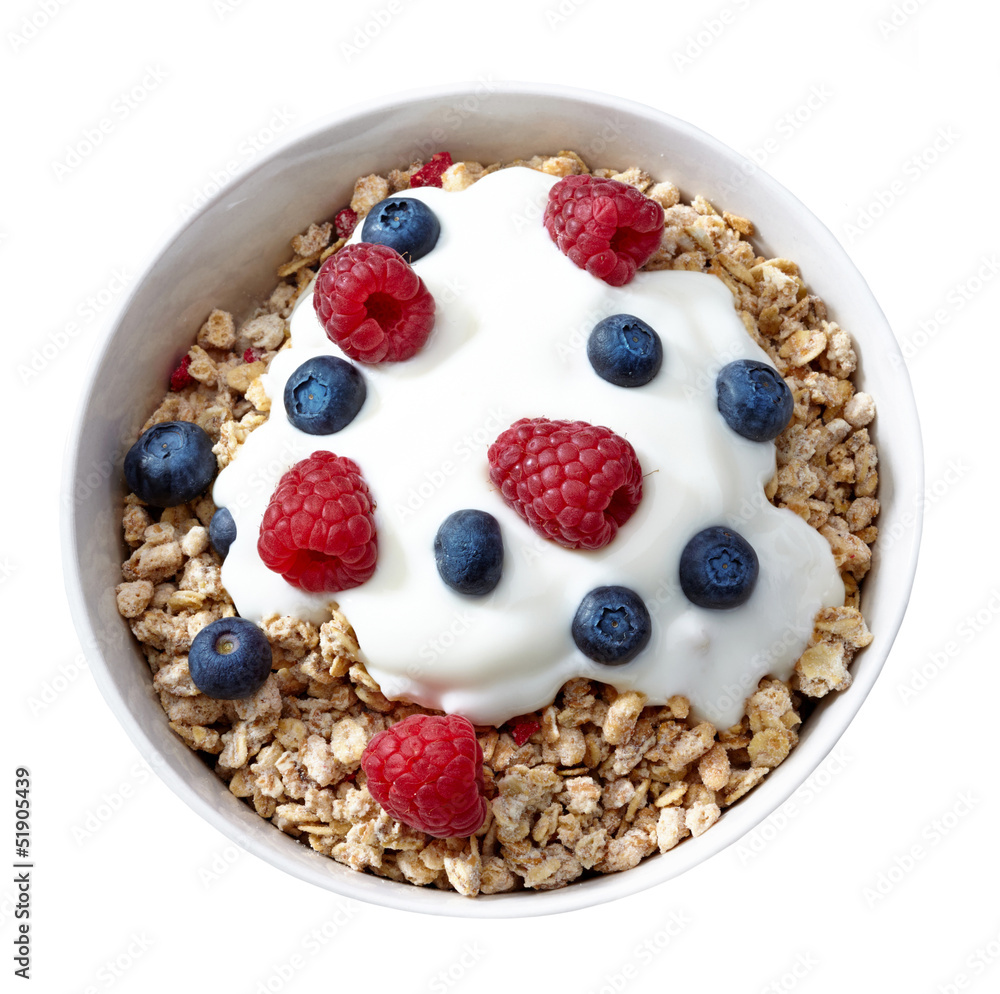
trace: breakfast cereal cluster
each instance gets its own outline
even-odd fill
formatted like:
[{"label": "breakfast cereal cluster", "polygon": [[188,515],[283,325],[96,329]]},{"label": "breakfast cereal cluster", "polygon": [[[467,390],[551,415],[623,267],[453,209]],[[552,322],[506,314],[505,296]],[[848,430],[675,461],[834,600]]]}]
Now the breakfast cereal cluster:
[{"label": "breakfast cereal cluster", "polygon": [[220,470],[236,457],[248,434],[268,419],[270,403],[259,378],[288,340],[288,318],[299,295],[376,203],[430,175],[448,191],[460,191],[497,169],[519,164],[559,177],[588,173],[630,185],[664,208],[662,244],[644,268],[710,272],[727,285],[748,334],[769,356],[793,393],[793,419],[775,441],[778,469],[764,491],[771,504],[794,511],[828,540],[847,592],[844,605],[819,611],[812,638],[788,683],[765,677],[747,699],[743,719],[725,730],[692,717],[687,699],[676,695],[664,705],[648,705],[644,695],[584,679],[569,680],[549,706],[496,727],[475,727],[483,755],[487,819],[470,838],[435,839],[392,818],[370,797],[360,759],[378,732],[427,708],[386,698],[363,665],[351,623],[337,610],[320,626],[292,617],[270,617],[262,625],[272,651],[272,673],[256,693],[245,699],[219,700],[199,692],[188,669],[188,652],[195,635],[211,622],[235,615],[207,529],[216,509],[209,495],[158,512],[133,493],[124,498],[124,538],[130,550],[117,591],[118,608],[141,644],[170,727],[207,761],[231,790],[282,831],[346,866],[404,882],[454,890],[466,896],[559,887],[592,874],[623,871],[704,831],[790,754],[811,700],[850,686],[850,660],[873,639],[859,610],[859,586],[869,568],[877,529],[877,454],[867,430],[875,415],[873,399],[851,383],[858,362],[850,338],[807,287],[793,261],[756,255],[751,221],[719,210],[699,195],[685,204],[677,187],[636,169],[590,169],[573,151],[502,164],[435,160],[357,179],[349,207],[291,239],[292,259],[278,270],[278,283],[266,301],[242,321],[219,309],[210,313],[171,379],[171,387],[142,430],[167,421],[193,422],[209,433]]}]

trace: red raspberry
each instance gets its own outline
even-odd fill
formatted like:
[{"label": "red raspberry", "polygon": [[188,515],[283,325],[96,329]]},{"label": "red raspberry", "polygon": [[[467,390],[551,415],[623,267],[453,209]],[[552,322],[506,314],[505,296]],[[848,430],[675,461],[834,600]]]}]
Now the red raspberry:
[{"label": "red raspberry", "polygon": [[639,267],[649,260],[660,244],[664,221],[663,207],[629,185],[613,180],[596,178],[589,175],[576,175],[562,178],[551,188],[543,219],[545,227],[561,251],[578,266],[613,286],[621,286],[631,281]]},{"label": "red raspberry", "polygon": [[642,497],[642,470],[633,447],[624,439],[605,428],[583,422],[556,421],[538,418],[522,419],[500,434],[488,451],[491,481],[499,488],[505,502],[523,517],[536,532],[568,548],[598,549],[608,544],[636,509]]},{"label": "red raspberry", "polygon": [[356,212],[349,207],[345,207],[335,215],[335,228],[338,238],[349,238],[357,224],[358,220],[358,216]]},{"label": "red raspberry", "polygon": [[189,354],[185,354],[180,361],[179,365],[175,368],[170,377],[170,388],[174,391],[179,391],[188,386],[195,381],[188,371],[191,362],[191,358]]},{"label": "red raspberry", "polygon": [[257,546],[260,558],[269,569],[279,573],[293,586],[312,592],[333,592],[358,586],[370,578],[376,569],[377,537],[373,515],[374,501],[356,463],[327,451],[320,451],[298,463],[283,475],[264,513]]},{"label": "red raspberry", "polygon": [[432,159],[410,175],[410,188],[425,187],[442,187],[443,183],[442,178],[443,173],[453,164],[451,155],[447,151],[433,154]]},{"label": "red raspberry", "polygon": [[437,838],[467,837],[480,828],[486,817],[488,803],[484,794],[483,755],[471,723],[463,717],[455,715],[435,716],[413,715],[377,734],[368,743],[361,760],[370,794],[392,818]]},{"label": "red raspberry", "polygon": [[414,355],[425,343],[434,324],[435,306],[434,299],[412,267],[393,249],[382,244],[356,243],[345,247],[327,259],[317,275],[313,299],[314,308],[329,338],[351,358],[368,363],[405,360]]}]

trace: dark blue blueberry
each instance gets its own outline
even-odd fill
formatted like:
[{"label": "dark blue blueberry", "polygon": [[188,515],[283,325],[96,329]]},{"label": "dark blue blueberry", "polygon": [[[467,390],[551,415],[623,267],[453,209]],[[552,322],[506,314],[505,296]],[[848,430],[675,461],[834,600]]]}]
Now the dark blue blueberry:
[{"label": "dark blue blueberry", "polygon": [[759,574],[758,558],[752,546],[739,534],[733,530],[716,525],[699,532],[686,545],[681,555],[679,572],[681,588],[690,601],[703,608],[718,609],[738,607],[750,598]]},{"label": "dark blue blueberry", "polygon": [[238,699],[250,697],[264,684],[271,670],[272,654],[268,639],[257,625],[238,617],[231,617],[214,621],[199,632],[192,641],[188,656],[189,669],[192,680],[202,693],[216,699]]},{"label": "dark blue blueberry", "polygon": [[439,528],[434,541],[434,551],[437,568],[442,580],[450,587],[460,593],[472,595],[482,595],[493,591],[501,577],[504,551],[500,525],[494,517],[485,511],[464,508],[448,516]]},{"label": "dark blue blueberry", "polygon": [[182,504],[204,493],[216,475],[217,465],[210,438],[202,428],[190,422],[174,421],[156,424],[147,430],[129,450],[124,461],[124,475],[131,490],[149,505],[162,508]]},{"label": "dark blue blueberry", "polygon": [[603,586],[590,591],[583,599],[572,622],[571,633],[575,643],[582,653],[594,661],[609,665],[621,665],[633,659],[649,643],[652,627],[650,615],[642,599],[631,589],[620,586]]},{"label": "dark blue blueberry", "polygon": [[740,359],[725,365],[717,377],[718,408],[729,427],[739,434],[754,441],[769,441],[781,433],[787,425],[792,415],[794,403],[791,391],[778,372],[772,366],[756,360]]},{"label": "dark blue blueberry", "polygon": [[394,249],[409,262],[413,262],[429,253],[437,242],[440,232],[440,223],[435,213],[420,200],[411,197],[392,196],[376,204],[365,217],[361,234],[361,241],[386,245]]},{"label": "dark blue blueberry", "polygon": [[221,558],[225,559],[228,554],[229,549],[237,534],[235,522],[228,508],[218,508],[213,515],[209,525],[209,538],[212,545]]},{"label": "dark blue blueberry", "polygon": [[339,431],[353,420],[363,405],[366,397],[366,387],[364,379],[357,367],[338,357],[322,355],[308,360],[300,365],[287,380],[283,397],[287,418],[294,427],[313,435],[326,435]]},{"label": "dark blue blueberry", "polygon": [[649,324],[630,314],[615,314],[601,320],[593,329],[587,342],[587,355],[592,366],[601,378],[616,385],[624,387],[642,386],[654,378],[660,369],[663,357],[662,345],[658,334]]}]

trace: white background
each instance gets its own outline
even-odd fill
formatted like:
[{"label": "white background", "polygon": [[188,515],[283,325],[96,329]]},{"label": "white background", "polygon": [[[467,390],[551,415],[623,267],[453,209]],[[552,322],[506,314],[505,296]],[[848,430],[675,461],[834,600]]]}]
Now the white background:
[{"label": "white background", "polygon": [[[219,990],[242,992],[402,987],[410,991],[659,990],[990,991],[1000,986],[1000,909],[973,902],[973,890],[994,895],[998,884],[995,720],[1000,689],[995,648],[1000,601],[996,535],[997,131],[996,7],[971,0],[843,0],[838,4],[768,0],[708,0],[640,5],[600,0],[508,0],[498,5],[445,0],[325,0],[181,0],[153,5],[126,0],[7,0],[0,15],[0,84],[6,117],[0,163],[0,267],[4,275],[4,478],[0,568],[6,681],[0,783],[12,795],[15,766],[30,766],[33,784],[32,989],[48,992]],[[130,282],[191,201],[231,159],[243,165],[310,122],[350,104],[417,85],[464,80],[538,80],[601,89],[648,103],[694,123],[757,160],[825,220],[865,274],[907,354],[925,432],[928,499],[922,558],[908,616],[882,676],[830,763],[758,831],[675,882],[609,906],[550,918],[496,923],[426,918],[338,900],[243,854],[196,816],[150,773],[96,691],[71,625],[59,575],[58,486],[64,438],[89,355],[101,338],[124,274]],[[0,876],[0,969],[4,991],[13,972],[13,883]],[[97,147],[66,169],[69,153],[104,116],[114,123]],[[38,376],[17,372],[48,345]],[[13,835],[11,800],[0,808]]]}]

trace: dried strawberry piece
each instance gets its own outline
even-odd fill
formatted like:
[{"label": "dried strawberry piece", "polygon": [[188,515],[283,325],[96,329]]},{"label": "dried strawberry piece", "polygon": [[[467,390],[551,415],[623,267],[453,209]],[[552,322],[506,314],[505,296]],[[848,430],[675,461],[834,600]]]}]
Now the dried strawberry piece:
[{"label": "dried strawberry piece", "polygon": [[188,370],[191,363],[191,358],[189,354],[185,354],[178,365],[171,374],[170,379],[170,386],[172,391],[179,391],[195,382]]},{"label": "dried strawberry piece", "polygon": [[243,362],[249,364],[259,360],[263,354],[263,350],[252,347],[248,347],[245,351],[242,358]]},{"label": "dried strawberry piece", "polygon": [[510,733],[516,745],[521,746],[536,732],[540,730],[541,726],[539,721],[532,719],[520,720],[510,724]]},{"label": "dried strawberry piece", "polygon": [[356,212],[349,207],[345,207],[335,215],[335,228],[338,238],[349,238],[358,222],[358,216]]},{"label": "dried strawberry piece", "polygon": [[447,152],[440,152],[433,155],[430,161],[410,175],[410,188],[425,187],[442,187],[442,177],[444,172],[453,164],[451,154]]}]

